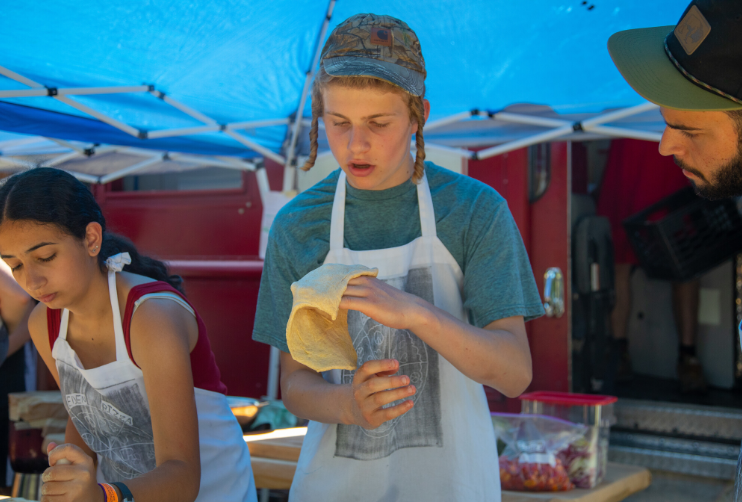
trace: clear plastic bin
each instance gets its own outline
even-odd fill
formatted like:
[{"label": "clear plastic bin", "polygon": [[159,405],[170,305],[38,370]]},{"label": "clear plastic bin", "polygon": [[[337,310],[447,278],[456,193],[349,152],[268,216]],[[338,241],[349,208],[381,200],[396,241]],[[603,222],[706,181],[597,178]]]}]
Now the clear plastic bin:
[{"label": "clear plastic bin", "polygon": [[521,413],[551,416],[575,423],[584,424],[587,428],[584,438],[576,441],[560,453],[560,457],[567,468],[572,483],[579,488],[594,488],[603,480],[607,466],[610,427],[615,421],[613,405],[618,399],[612,396],[591,395],[541,391],[521,395]]}]

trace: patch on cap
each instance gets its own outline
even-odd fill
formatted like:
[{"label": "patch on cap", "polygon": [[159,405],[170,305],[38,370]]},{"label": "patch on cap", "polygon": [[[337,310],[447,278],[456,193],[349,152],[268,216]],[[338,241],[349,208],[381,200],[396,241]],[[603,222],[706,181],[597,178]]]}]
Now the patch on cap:
[{"label": "patch on cap", "polygon": [[674,33],[687,55],[691,55],[697,49],[710,33],[711,28],[706,19],[697,7],[694,4],[689,10],[685,16],[675,28]]},{"label": "patch on cap", "polygon": [[393,37],[392,30],[387,28],[379,27],[372,27],[370,40],[372,44],[383,46],[391,47],[393,44]]}]

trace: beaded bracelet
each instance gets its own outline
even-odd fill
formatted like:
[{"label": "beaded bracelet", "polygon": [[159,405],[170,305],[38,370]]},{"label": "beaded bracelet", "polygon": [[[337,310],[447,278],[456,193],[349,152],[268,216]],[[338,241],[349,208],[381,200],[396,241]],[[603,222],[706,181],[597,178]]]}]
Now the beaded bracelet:
[{"label": "beaded bracelet", "polygon": [[104,502],[119,502],[118,495],[113,486],[109,484],[105,483],[100,483],[98,484],[104,492]]},{"label": "beaded bracelet", "polygon": [[134,502],[134,498],[133,495],[129,489],[124,483],[120,482],[114,482],[113,485],[117,487],[122,494],[123,502]]}]

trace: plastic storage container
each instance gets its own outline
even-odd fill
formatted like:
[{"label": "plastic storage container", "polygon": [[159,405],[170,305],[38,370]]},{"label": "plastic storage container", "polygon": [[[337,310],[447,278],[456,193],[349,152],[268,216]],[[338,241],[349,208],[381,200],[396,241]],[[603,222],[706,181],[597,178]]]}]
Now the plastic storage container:
[{"label": "plastic storage container", "polygon": [[742,217],[734,200],[730,199],[711,201],[697,196],[693,188],[688,187],[665,198],[642,211],[624,220],[623,226],[641,264],[649,277],[674,281],[685,281],[699,276],[724,262],[742,249]]},{"label": "plastic storage container", "polygon": [[587,428],[584,436],[560,452],[559,456],[566,467],[571,481],[577,488],[594,488],[603,480],[607,466],[610,426],[614,423],[613,404],[617,401],[617,397],[553,392],[533,392],[521,396],[521,413],[551,416],[572,422],[585,425]]}]

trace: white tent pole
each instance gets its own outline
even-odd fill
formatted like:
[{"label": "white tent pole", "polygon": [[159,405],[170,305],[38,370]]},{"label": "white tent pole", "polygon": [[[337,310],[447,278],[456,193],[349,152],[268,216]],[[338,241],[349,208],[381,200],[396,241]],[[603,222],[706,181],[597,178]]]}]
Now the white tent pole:
[{"label": "white tent pole", "polygon": [[0,98],[14,98],[33,97],[48,96],[49,94],[48,90],[44,88],[40,89],[28,89],[20,90],[4,91],[0,91]]},{"label": "white tent pole", "polygon": [[487,149],[475,153],[474,159],[483,159],[509,152],[521,148],[544,142],[547,142],[562,136],[572,133],[574,130],[572,125],[568,125],[518,140],[509,142]]},{"label": "white tent pole", "polygon": [[[439,151],[458,155],[465,158],[472,158],[474,152],[465,149],[452,147],[425,142],[425,150]],[[411,141],[411,148],[414,149],[416,145],[415,141]]]},{"label": "white tent pole", "polygon": [[97,184],[101,183],[101,178],[97,176],[71,171],[65,171],[67,172],[79,180],[83,182],[93,184]]},{"label": "white tent pole", "polygon": [[201,165],[205,167],[220,167],[228,169],[235,169],[243,171],[254,171],[256,166],[252,163],[244,162],[231,162],[211,157],[199,157],[176,153],[169,153],[168,156],[170,160]]},{"label": "white tent pole", "polygon": [[219,131],[221,127],[217,124],[212,125],[208,125],[188,128],[168,129],[152,131],[147,131],[147,139],[154,139],[168,137],[192,135],[207,132]]},{"label": "white tent pole", "polygon": [[[56,99],[94,117],[135,137],[139,137],[139,131],[125,124],[96,111],[86,106],[76,102],[64,96],[52,96]],[[0,66],[0,74],[33,88],[44,88],[44,86],[22,76],[4,67]]]},{"label": "white tent pole", "polygon": [[217,126],[225,134],[231,137],[237,141],[259,153],[281,164],[285,164],[285,159],[281,156],[236,132],[224,126],[220,126],[216,121],[178,101],[171,98],[162,92],[153,90],[152,94],[172,106],[195,119],[199,120],[210,126]]},{"label": "white tent pole", "polygon": [[286,163],[284,157],[275,153],[269,149],[253,141],[234,131],[226,129],[223,132],[244,145],[265,156],[283,165]]},{"label": "white tent pole", "polygon": [[233,123],[226,124],[226,128],[230,130],[249,129],[272,126],[288,124],[290,119],[286,118],[280,118],[278,119],[259,120],[253,121],[249,121]]},{"label": "white tent pole", "polygon": [[74,88],[57,88],[56,91],[58,95],[91,95],[106,94],[129,93],[148,92],[151,87],[152,86],[144,85],[138,86],[122,86],[100,87]]},{"label": "white tent pole", "polygon": [[49,160],[45,161],[40,164],[40,167],[53,167],[67,161],[80,156],[82,154],[76,151],[73,151],[53,158]]},{"label": "white tent pole", "polygon": [[[0,164],[8,164],[11,166],[18,167],[26,169],[37,167],[34,163],[19,159],[17,159],[11,156],[0,156]],[[0,171],[5,171],[12,170],[14,169],[5,169],[0,166]]]},{"label": "white tent pole", "polygon": [[110,174],[103,176],[99,178],[99,184],[105,184],[117,180],[133,173],[141,170],[149,166],[167,159],[167,155],[157,155],[133,165]]},{"label": "white tent pole", "polygon": [[0,98],[16,98],[45,96],[68,95],[92,95],[107,94],[126,93],[147,92],[150,86],[115,86],[113,87],[100,87],[78,88],[38,88],[27,90],[18,90],[0,91]]},{"label": "white tent pole", "polygon": [[626,128],[622,128],[611,126],[601,126],[599,125],[590,127],[587,131],[608,136],[629,138],[659,142],[662,136],[662,133],[648,131],[644,131]]},{"label": "white tent pole", "polygon": [[277,399],[280,374],[280,351],[275,347],[271,346],[270,351],[269,370],[267,394],[267,398],[271,400]]},{"label": "white tent pole", "polygon": [[78,110],[88,114],[102,121],[135,137],[140,137],[140,131],[124,123],[112,118],[89,107],[64,96],[54,96],[54,98]]},{"label": "white tent pole", "polygon": [[295,168],[293,165],[296,155],[296,146],[303,116],[303,113],[310,87],[318,65],[322,49],[322,42],[326,34],[332,14],[336,0],[330,0],[328,6],[320,31],[316,44],[315,53],[310,67],[306,74],[304,83],[300,98],[299,104],[295,114],[294,122],[292,128],[290,143],[286,155],[286,160],[283,184],[283,191],[289,191],[294,189],[294,178]]},{"label": "white tent pole", "polygon": [[448,117],[446,117],[433,121],[425,123],[424,130],[425,132],[448,125],[469,118],[473,115],[471,110],[466,112],[462,112]]},{"label": "white tent pole", "polygon": [[256,170],[255,172],[258,185],[259,191],[263,205],[265,205],[265,200],[266,194],[270,193],[270,188],[266,170],[264,167]]},{"label": "white tent pole", "polygon": [[0,66],[0,74],[5,76],[10,79],[14,80],[27,86],[33,88],[44,88],[44,86],[23,76],[4,67]]},{"label": "white tent pole", "polygon": [[85,148],[75,145],[67,141],[53,138],[45,138],[59,145],[82,154],[86,153],[85,152]]},{"label": "white tent pole", "polygon": [[659,106],[649,102],[646,102],[642,104],[618,110],[587,119],[581,122],[583,129],[587,130],[594,125],[604,124],[616,121],[630,116],[639,114],[659,108]]},{"label": "white tent pole", "polygon": [[150,93],[154,96],[160,99],[182,112],[208,125],[218,125],[216,121],[192,108],[178,101],[159,91],[151,90]]},{"label": "white tent pole", "polygon": [[498,120],[508,122],[555,128],[567,126],[572,126],[572,122],[558,119],[553,119],[549,118],[504,112],[499,112],[490,116],[494,120]]}]

